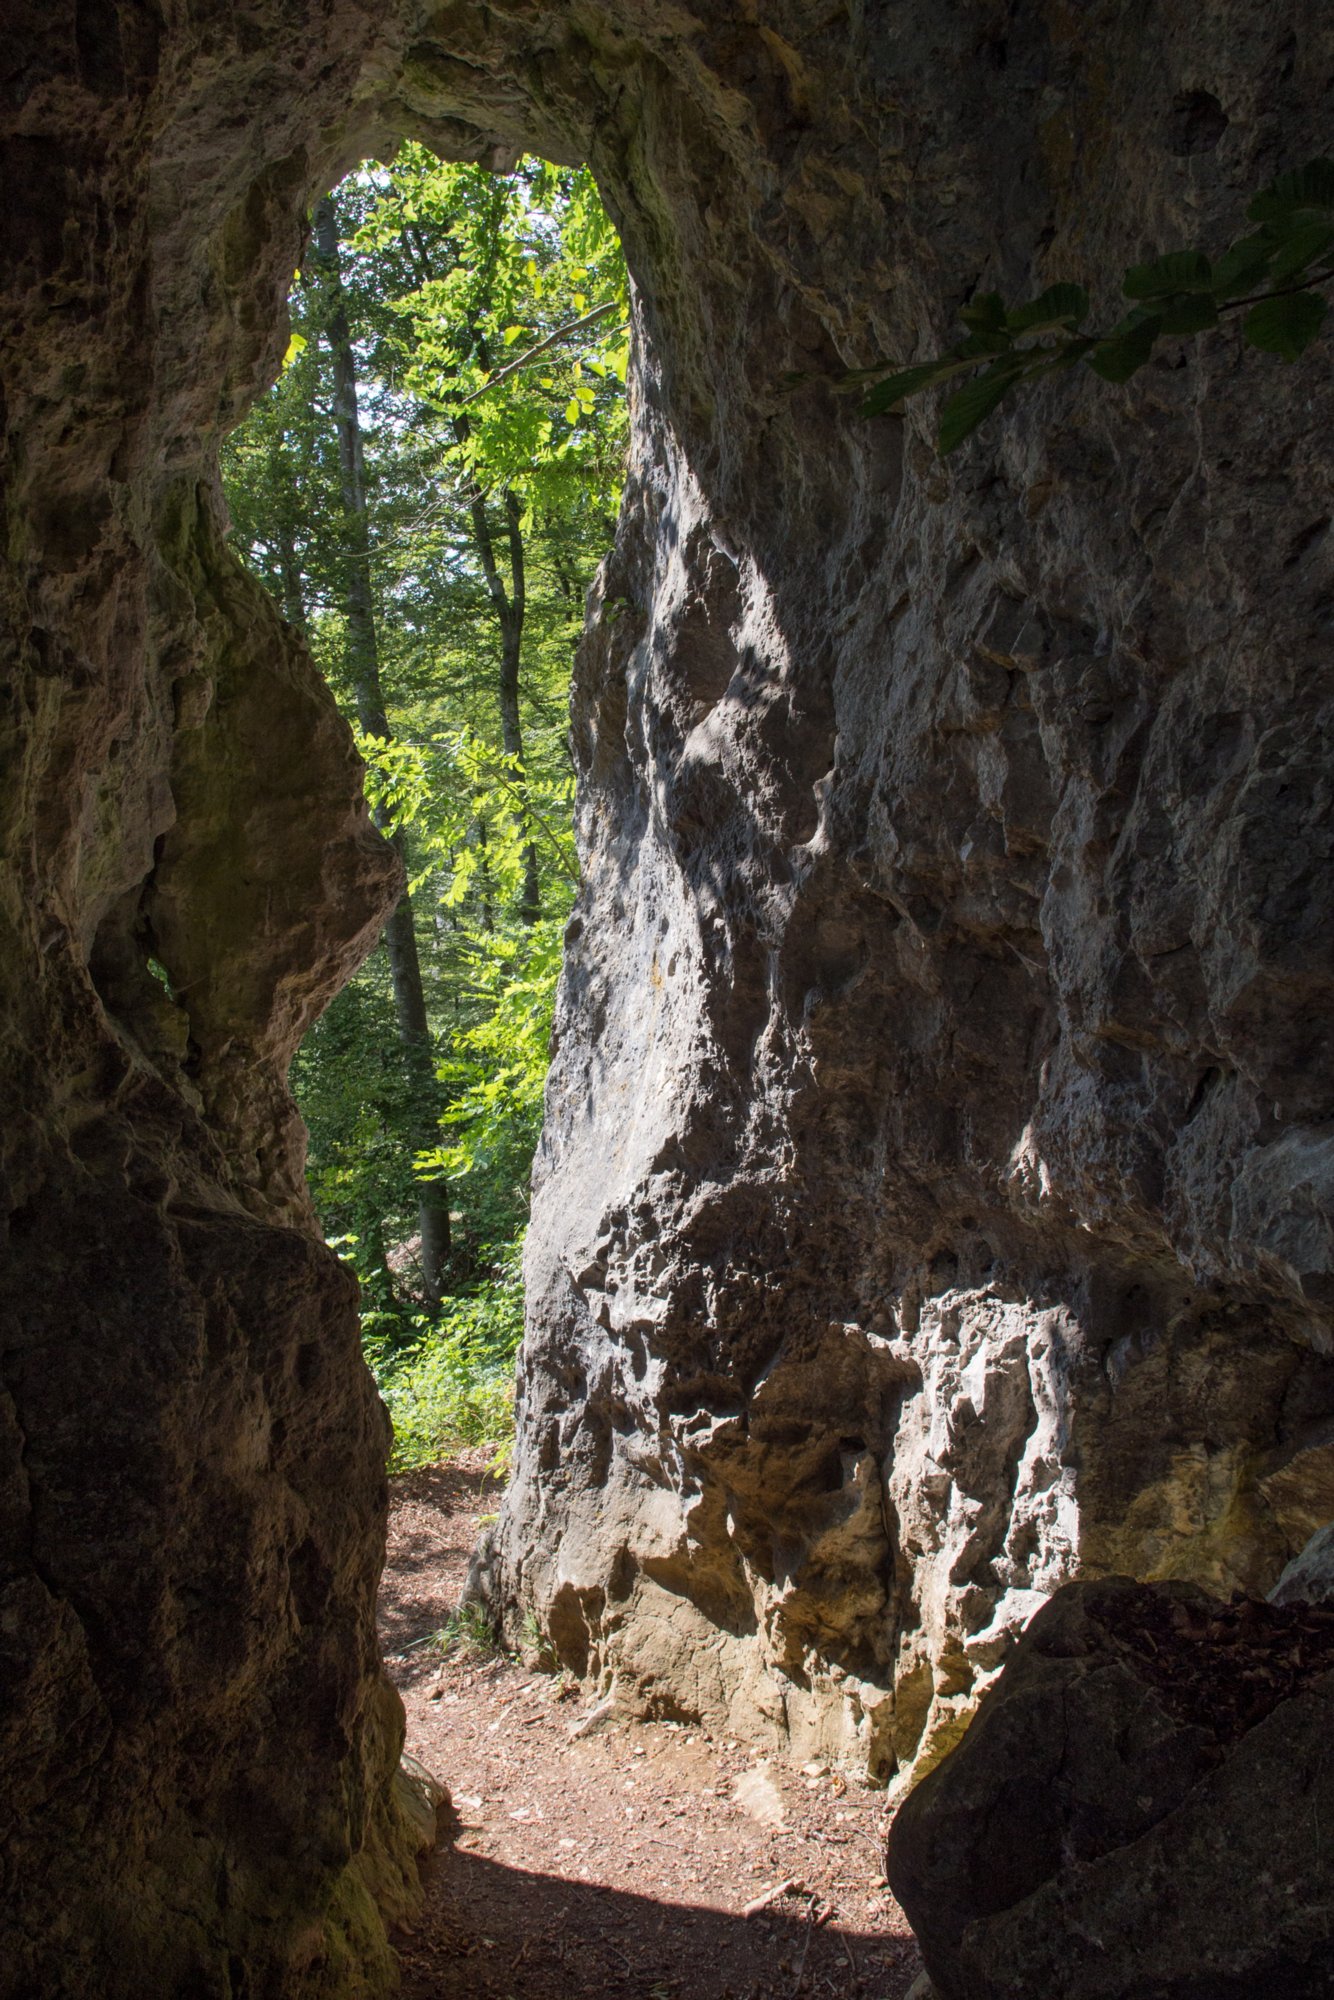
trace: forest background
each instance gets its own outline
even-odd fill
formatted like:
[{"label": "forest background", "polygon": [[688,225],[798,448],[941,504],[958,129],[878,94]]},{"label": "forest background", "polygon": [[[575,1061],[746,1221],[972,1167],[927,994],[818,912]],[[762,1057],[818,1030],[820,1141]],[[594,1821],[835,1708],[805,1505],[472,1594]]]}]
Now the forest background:
[{"label": "forest background", "polygon": [[392,164],[367,163],[314,209],[310,249],[291,294],[292,343],[279,381],[227,444],[222,465],[236,549],[306,639],[359,739],[373,815],[404,858],[409,886],[368,963],[309,1032],[293,1065],[294,1090],[311,1135],[307,1175],[327,1238],[354,1267],[362,1289],[364,1349],[395,1422],[394,1468],[425,1461],[460,1442],[504,1443],[511,1430],[513,1358],[522,1329],[521,1254],[563,931],[577,881],[567,729],[568,686],[588,585],[613,536],[624,463],[628,288],[618,240],[587,173],[525,160],[509,177],[451,164],[407,145]]}]

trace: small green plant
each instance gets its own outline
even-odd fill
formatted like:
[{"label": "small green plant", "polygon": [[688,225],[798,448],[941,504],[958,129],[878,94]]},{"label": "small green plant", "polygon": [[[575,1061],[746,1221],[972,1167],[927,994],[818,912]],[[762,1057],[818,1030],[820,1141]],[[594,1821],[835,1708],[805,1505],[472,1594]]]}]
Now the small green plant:
[{"label": "small green plant", "polygon": [[389,1470],[395,1474],[431,1462],[461,1447],[483,1445],[494,1450],[493,1475],[502,1458],[507,1465],[514,1427],[514,1359],[522,1332],[523,1302],[518,1245],[514,1245],[493,1281],[467,1296],[447,1298],[435,1315],[417,1315],[412,1322],[416,1336],[406,1347],[394,1345],[367,1314],[363,1320],[363,1347],[395,1429]]},{"label": "small green plant", "polygon": [[549,1637],[543,1630],[534,1611],[530,1609],[525,1612],[521,1626],[521,1657],[542,1672],[554,1672],[559,1662]]},{"label": "small green plant", "polygon": [[875,380],[861,407],[868,417],[900,412],[906,399],[965,374],[972,377],[945,400],[937,429],[940,455],[954,451],[1022,382],[1084,364],[1110,383],[1124,383],[1149,360],[1159,339],[1194,335],[1219,325],[1224,315],[1242,312],[1241,336],[1249,346],[1288,362],[1298,360],[1322,329],[1329,305],[1318,289],[1334,279],[1334,161],[1321,158],[1281,177],[1252,200],[1246,214],[1258,227],[1234,243],[1215,262],[1198,250],[1171,252],[1127,271],[1122,294],[1133,303],[1122,319],[1104,332],[1088,330],[1089,296],[1080,283],[1055,283],[1029,302],[1011,309],[997,292],[977,293],[959,313],[967,335],[933,360],[903,369],[887,363],[846,378],[847,386]]},{"label": "small green plant", "polygon": [[452,1655],[460,1660],[489,1658],[500,1650],[496,1633],[489,1614],[481,1603],[471,1600],[460,1605],[435,1637],[434,1648],[443,1656]]}]

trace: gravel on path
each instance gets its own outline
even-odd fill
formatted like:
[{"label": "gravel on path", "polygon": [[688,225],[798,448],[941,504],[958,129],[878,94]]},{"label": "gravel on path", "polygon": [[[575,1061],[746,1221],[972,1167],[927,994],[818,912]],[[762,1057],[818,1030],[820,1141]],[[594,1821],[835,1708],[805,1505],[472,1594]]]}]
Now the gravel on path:
[{"label": "gravel on path", "polygon": [[478,1528],[499,1501],[480,1452],[393,1481],[388,1565],[380,1594],[386,1664],[408,1707],[408,1750],[447,1785],[452,1797],[443,1844],[427,1866],[424,1911],[394,1936],[403,1966],[403,2000],[796,2000],[799,1995],[902,2000],[922,1968],[906,1921],[884,1882],[885,1797],[816,1762],[798,1771],[753,1747],[685,1723],[634,1720],[611,1711],[574,1733],[602,1704],[567,1677],[535,1671],[518,1659],[433,1640],[455,1609]]}]

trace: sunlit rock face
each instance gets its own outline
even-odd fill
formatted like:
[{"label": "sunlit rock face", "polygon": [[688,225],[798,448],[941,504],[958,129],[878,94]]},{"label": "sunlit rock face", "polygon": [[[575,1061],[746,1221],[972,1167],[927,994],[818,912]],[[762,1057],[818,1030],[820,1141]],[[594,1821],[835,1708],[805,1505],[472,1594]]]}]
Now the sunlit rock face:
[{"label": "sunlit rock face", "polygon": [[870,425],[830,384],[880,354],[930,353],[969,289],[1087,275],[1113,312],[1116,272],[1144,250],[1224,235],[1253,186],[1325,144],[1331,27],[1297,6],[956,6],[397,4],[23,0],[7,14],[3,94],[4,669],[0,679],[0,1213],[5,1231],[0,1355],[1,1991],[21,1995],[376,1993],[391,1977],[376,1907],[401,1895],[406,1852],[388,1792],[398,1727],[376,1679],[371,1607],[383,1525],[383,1420],[356,1356],[354,1299],[313,1232],[283,1070],[300,1031],[369,945],[396,882],[366,819],[352,749],[306,657],[228,555],[212,466],[218,438],[276,367],[307,201],[401,132],[500,166],[521,147],[593,161],[623,230],[640,297],[633,464],[617,548],[600,579],[573,707],[584,859],[536,1197],[517,1471],[487,1574],[508,1618],[534,1608],[570,1665],[615,1674],[627,1696],[858,1759],[877,1776],[946,1741],[1018,1619],[1077,1565],[1268,1586],[1332,1508],[1329,1220],[1329,386],[1319,356],[1287,372],[1214,335],[1118,390],[1072,379],[1046,385],[943,468],[929,446],[930,411]]},{"label": "sunlit rock face", "polygon": [[930,449],[931,406],[873,424],[827,387],[845,367],[936,352],[965,293],[1086,276],[1110,320],[1123,268],[1158,247],[1231,240],[1251,189],[1318,150],[1332,36],[1286,7],[869,11],[861,22],[765,8],[763,26],[685,34],[666,69],[643,72],[630,171],[606,161],[644,301],[633,476],[617,551],[600,580],[574,700],[585,883],[572,929],[529,1247],[530,1310],[516,1475],[483,1582],[512,1612],[532,1602],[569,1663],[616,1677],[623,1696],[848,1759],[881,1779],[948,1748],[1026,1617],[1076,1571],[1193,1578],[1215,1590],[1268,1589],[1334,1502],[1331,1234],[1331,641],[1334,631],[1327,366],[1270,367],[1226,331],[1167,355],[1124,390],[1069,377],[1022,400],[945,465]]}]

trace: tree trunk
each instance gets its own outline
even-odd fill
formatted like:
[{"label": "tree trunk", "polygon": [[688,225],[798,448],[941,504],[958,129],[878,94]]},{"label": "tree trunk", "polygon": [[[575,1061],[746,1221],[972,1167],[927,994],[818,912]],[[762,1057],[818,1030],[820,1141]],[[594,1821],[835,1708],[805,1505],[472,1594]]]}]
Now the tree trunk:
[{"label": "tree trunk", "polygon": [[[525,786],[519,700],[519,674],[526,603],[526,576],[519,500],[510,488],[505,488],[504,499],[510,579],[508,594],[502,579],[483,493],[474,485],[469,503],[477,549],[500,629],[501,645],[499,688],[503,748],[512,765],[522,802]],[[520,915],[525,922],[534,923],[540,915],[540,893],[536,844],[531,837],[531,821],[523,803],[515,817],[521,834],[528,834],[523,850],[523,881],[520,899]],[[467,436],[466,420],[459,420],[455,427],[461,441]]]},{"label": "tree trunk", "polygon": [[[363,450],[358,411],[356,361],[342,287],[337,222],[332,200],[327,196],[316,205],[313,218],[314,245],[325,277],[327,308],[325,331],[333,363],[335,418],[338,438],[345,544],[343,575],[348,664],[362,733],[390,741],[392,737],[382,692],[372,589]],[[411,1138],[414,1154],[438,1144],[438,1103],[435,1086],[433,1051],[410,896],[406,888],[385,928],[384,939],[389,960],[398,1031],[408,1070],[414,1115]],[[450,1247],[448,1187],[438,1176],[420,1186],[419,1213],[422,1282],[430,1304],[439,1304]],[[402,856],[402,836],[394,834],[391,841]]]},{"label": "tree trunk", "polygon": [[[503,637],[500,683],[502,734],[506,754],[514,760],[517,774],[523,784],[523,752],[519,705],[519,672],[526,601],[526,582],[520,508],[516,495],[507,487],[504,498],[511,576],[509,629]],[[525,922],[535,923],[540,915],[537,847],[531,836],[524,847],[524,872],[519,914]]]},{"label": "tree trunk", "polygon": [[279,547],[278,554],[284,616],[289,624],[304,637],[308,636],[302,577],[291,521],[284,516],[278,526]]}]

